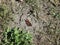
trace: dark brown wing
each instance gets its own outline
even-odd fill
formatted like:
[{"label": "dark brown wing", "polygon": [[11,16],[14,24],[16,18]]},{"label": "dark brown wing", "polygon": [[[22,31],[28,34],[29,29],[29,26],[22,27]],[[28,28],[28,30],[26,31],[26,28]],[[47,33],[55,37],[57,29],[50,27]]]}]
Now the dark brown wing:
[{"label": "dark brown wing", "polygon": [[32,26],[32,25],[28,19],[26,19],[25,22],[27,25],[28,26]]},{"label": "dark brown wing", "polygon": [[14,1],[23,2],[23,0],[22,0],[16,0]]}]

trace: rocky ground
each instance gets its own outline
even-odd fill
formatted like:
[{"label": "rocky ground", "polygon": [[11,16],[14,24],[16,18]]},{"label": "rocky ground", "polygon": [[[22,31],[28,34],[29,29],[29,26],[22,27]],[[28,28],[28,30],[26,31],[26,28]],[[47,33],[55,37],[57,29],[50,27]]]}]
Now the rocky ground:
[{"label": "rocky ground", "polygon": [[60,0],[1,0],[0,3],[0,4],[4,4],[3,3],[10,7],[10,8],[12,12],[12,14],[14,21],[10,21],[8,25],[8,26],[12,28],[16,26],[20,28],[25,29],[27,31],[31,32],[33,34],[34,40],[33,41],[35,45],[60,45]]}]

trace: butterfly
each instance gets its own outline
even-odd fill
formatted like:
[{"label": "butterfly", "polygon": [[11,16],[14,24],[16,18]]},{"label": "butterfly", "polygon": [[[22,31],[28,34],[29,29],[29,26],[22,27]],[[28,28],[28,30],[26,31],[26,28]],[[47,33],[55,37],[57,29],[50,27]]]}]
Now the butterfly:
[{"label": "butterfly", "polygon": [[17,0],[15,1],[22,2],[23,2],[23,0]]},{"label": "butterfly", "polygon": [[27,26],[32,26],[32,25],[28,19],[25,19],[25,22]]}]

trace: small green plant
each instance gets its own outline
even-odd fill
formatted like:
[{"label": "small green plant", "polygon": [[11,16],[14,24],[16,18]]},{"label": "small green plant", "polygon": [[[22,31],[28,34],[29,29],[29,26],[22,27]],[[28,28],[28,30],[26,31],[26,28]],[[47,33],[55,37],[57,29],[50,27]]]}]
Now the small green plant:
[{"label": "small green plant", "polygon": [[32,45],[32,35],[27,32],[23,30],[17,29],[19,28],[14,28],[12,29],[8,28],[8,29],[4,31],[3,36],[4,36],[2,40],[2,45]]}]

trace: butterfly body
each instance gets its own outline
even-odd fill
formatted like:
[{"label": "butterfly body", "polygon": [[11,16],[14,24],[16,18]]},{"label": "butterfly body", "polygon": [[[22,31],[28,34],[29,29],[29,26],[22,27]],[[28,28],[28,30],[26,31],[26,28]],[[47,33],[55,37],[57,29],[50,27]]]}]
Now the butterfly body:
[{"label": "butterfly body", "polygon": [[25,22],[27,26],[32,26],[32,25],[28,19],[26,19]]}]

